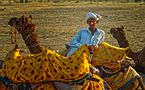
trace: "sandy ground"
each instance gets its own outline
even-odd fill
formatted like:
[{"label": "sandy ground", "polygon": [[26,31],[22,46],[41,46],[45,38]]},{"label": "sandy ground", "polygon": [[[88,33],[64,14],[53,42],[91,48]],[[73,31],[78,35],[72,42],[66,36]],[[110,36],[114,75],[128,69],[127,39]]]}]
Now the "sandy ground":
[{"label": "sandy ground", "polygon": [[[7,25],[9,19],[13,17],[19,17],[23,15],[27,15],[27,16],[31,14],[33,17],[33,21],[36,25],[36,29],[39,35],[39,38],[43,47],[54,50],[59,50],[61,51],[65,49],[65,44],[69,42],[79,29],[83,27],[87,27],[87,25],[85,21],[85,14],[88,12],[95,12],[101,15],[102,15],[103,18],[98,27],[106,32],[106,42],[107,42],[113,45],[118,46],[117,42],[109,33],[110,28],[120,26],[124,26],[126,34],[127,34],[127,38],[132,49],[136,51],[138,51],[142,49],[145,45],[145,10],[145,4],[139,3],[126,3],[128,4],[120,3],[91,3],[93,4],[87,3],[45,3],[37,4],[39,3],[27,4],[4,4],[0,3],[0,59],[3,60],[5,56],[8,52],[9,51],[15,47],[12,43],[11,45],[10,35],[10,31],[11,27]],[[17,42],[21,50],[28,50],[23,41],[21,35],[17,34]]]},{"label": "sandy ground", "polygon": [[[55,50],[64,50],[65,48],[64,44],[68,43],[78,30],[83,27],[87,27],[87,25],[85,21],[85,14],[88,12],[95,12],[101,15],[102,15],[103,18],[98,27],[106,32],[106,42],[110,43],[110,44],[118,46],[118,45],[115,39],[108,33],[110,29],[110,28],[119,26],[123,25],[127,34],[127,38],[132,49],[136,51],[142,49],[145,44],[145,35],[144,37],[145,31],[144,27],[145,23],[145,5],[141,3],[136,3],[138,4],[132,3],[123,4],[121,3],[92,3],[94,4],[86,3],[45,3],[37,4],[39,3],[34,3],[32,4],[0,4],[0,58],[4,60],[4,57],[10,49],[11,50],[14,46],[10,40],[10,29],[11,27],[7,25],[8,20],[13,17],[19,17],[23,15],[27,15],[31,14],[32,15],[34,19],[33,21],[36,25],[36,29],[39,35],[40,40],[43,47]],[[27,49],[20,35],[18,34],[17,33],[17,38],[18,44],[21,49]]]}]

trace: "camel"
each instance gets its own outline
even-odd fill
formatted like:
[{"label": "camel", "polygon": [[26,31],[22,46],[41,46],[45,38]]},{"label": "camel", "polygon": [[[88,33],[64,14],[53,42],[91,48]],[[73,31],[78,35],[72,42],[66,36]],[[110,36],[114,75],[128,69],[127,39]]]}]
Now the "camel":
[{"label": "camel", "polygon": [[110,32],[117,41],[120,47],[124,48],[129,47],[129,50],[127,51],[127,55],[133,59],[136,65],[135,64],[135,69],[140,72],[145,73],[145,47],[141,48],[143,49],[139,51],[133,51],[129,45],[129,43],[127,39],[126,40],[126,35],[124,29],[124,27],[122,26],[114,28],[112,28],[110,30]]}]

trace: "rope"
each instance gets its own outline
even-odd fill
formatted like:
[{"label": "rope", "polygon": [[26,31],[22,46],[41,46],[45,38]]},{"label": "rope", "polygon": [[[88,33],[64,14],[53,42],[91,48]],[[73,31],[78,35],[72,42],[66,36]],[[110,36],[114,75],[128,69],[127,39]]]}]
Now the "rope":
[{"label": "rope", "polygon": [[18,47],[17,42],[17,31],[12,29],[14,28],[11,26],[10,37],[11,35],[11,43],[14,44],[15,44],[15,49],[19,48]]},{"label": "rope", "polygon": [[121,71],[119,70],[113,72],[111,71],[107,68],[103,66],[102,66],[99,68],[103,71],[101,76],[104,78],[107,77],[109,77]]},{"label": "rope", "polygon": [[15,29],[14,31],[12,26],[11,29],[11,33],[10,31],[11,38],[11,42],[12,44],[16,44],[17,42],[16,38],[17,36],[16,35],[17,33]]}]

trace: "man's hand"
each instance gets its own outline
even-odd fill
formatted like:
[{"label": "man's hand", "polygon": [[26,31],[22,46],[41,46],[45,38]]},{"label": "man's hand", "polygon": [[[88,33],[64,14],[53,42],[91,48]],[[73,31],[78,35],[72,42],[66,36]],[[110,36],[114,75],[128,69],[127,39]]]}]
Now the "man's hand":
[{"label": "man's hand", "polygon": [[99,69],[95,68],[94,66],[90,65],[90,69],[91,73],[95,74],[100,75],[100,73]]},{"label": "man's hand", "polygon": [[89,47],[88,45],[89,52],[92,54],[94,51],[95,50],[98,48],[96,45],[90,45]]}]

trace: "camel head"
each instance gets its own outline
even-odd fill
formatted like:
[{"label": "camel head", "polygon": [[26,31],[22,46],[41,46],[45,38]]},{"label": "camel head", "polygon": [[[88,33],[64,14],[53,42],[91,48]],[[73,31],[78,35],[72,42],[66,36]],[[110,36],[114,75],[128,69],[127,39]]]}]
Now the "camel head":
[{"label": "camel head", "polygon": [[27,16],[29,17],[23,16],[19,17],[21,18],[14,17],[9,20],[8,25],[12,26],[13,27],[21,34],[23,39],[25,42],[25,43],[29,49],[32,54],[34,54],[42,52],[42,47],[40,45],[40,41],[39,41],[37,32],[35,30],[35,24],[33,24],[32,19],[33,19],[31,15]]},{"label": "camel head", "polygon": [[34,30],[34,26],[35,26],[32,21],[32,19],[33,19],[31,15],[27,16],[29,17],[21,16],[20,18],[14,17],[9,20],[8,25],[9,25],[16,28],[19,33],[27,32],[25,31],[29,29],[30,30]]},{"label": "camel head", "polygon": [[112,28],[111,27],[110,32],[113,36],[113,37],[117,39],[122,38],[126,38],[124,30],[124,27],[122,26],[120,27]]},{"label": "camel head", "polygon": [[126,38],[125,32],[124,31],[124,27],[122,25],[121,27],[111,28],[110,31],[111,35],[112,34],[115,39],[117,39],[119,46],[123,48],[129,47],[129,44],[127,39]]}]

